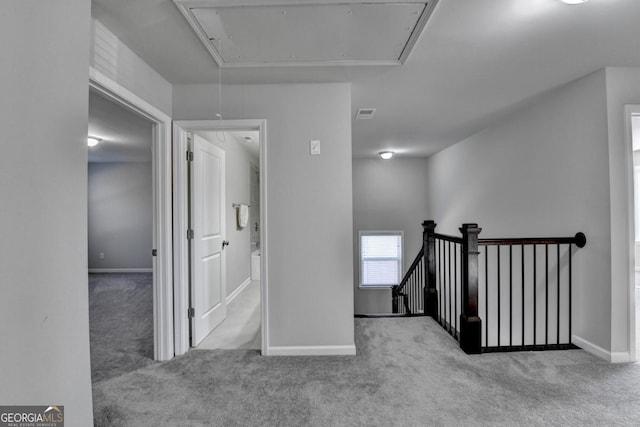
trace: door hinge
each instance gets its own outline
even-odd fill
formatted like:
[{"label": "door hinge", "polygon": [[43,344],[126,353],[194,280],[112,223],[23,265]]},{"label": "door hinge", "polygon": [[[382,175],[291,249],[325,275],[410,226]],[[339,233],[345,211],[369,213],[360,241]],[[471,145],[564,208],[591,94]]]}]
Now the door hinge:
[{"label": "door hinge", "polygon": [[157,249],[152,249],[152,256],[157,256]]},{"label": "door hinge", "polygon": [[189,307],[191,308],[188,308],[188,317],[191,318],[195,317],[195,309],[193,307]]},{"label": "door hinge", "polygon": [[187,232],[187,239],[190,240],[194,238],[194,230],[192,229],[188,229]]},{"label": "door hinge", "polygon": [[188,162],[193,161],[194,157],[194,155],[193,151],[187,151],[186,154],[186,159]]}]

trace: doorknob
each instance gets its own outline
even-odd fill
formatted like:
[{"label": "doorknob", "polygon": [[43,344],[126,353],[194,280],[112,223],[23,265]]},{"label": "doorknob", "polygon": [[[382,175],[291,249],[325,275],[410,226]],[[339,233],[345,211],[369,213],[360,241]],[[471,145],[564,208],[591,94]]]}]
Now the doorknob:
[{"label": "doorknob", "polygon": [[230,244],[230,242],[226,240],[223,240],[222,243],[222,249],[223,249]]}]

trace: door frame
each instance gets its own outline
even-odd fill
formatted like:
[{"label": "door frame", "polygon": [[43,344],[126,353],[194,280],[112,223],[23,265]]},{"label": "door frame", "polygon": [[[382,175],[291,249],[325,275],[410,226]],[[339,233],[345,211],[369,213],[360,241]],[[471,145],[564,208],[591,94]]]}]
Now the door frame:
[{"label": "door frame", "polygon": [[190,132],[205,131],[258,131],[260,136],[260,189],[261,211],[260,215],[261,263],[261,279],[260,283],[262,354],[267,354],[269,335],[268,318],[268,286],[267,261],[268,251],[267,214],[268,210],[267,203],[267,121],[263,119],[239,120],[188,120],[174,121],[173,134],[173,214],[175,226],[173,230],[174,244],[173,248],[174,262],[174,347],[176,356],[187,353],[190,348],[188,311],[189,305],[189,267],[188,252],[189,242],[187,235],[189,209],[188,184],[188,172],[186,156],[188,144],[187,137]]},{"label": "door frame", "polygon": [[636,350],[636,316],[637,316],[635,280],[635,227],[640,227],[640,224],[635,224],[635,187],[633,153],[632,117],[636,116],[640,117],[640,105],[625,105],[625,152],[628,157],[625,160],[627,171],[627,183],[628,193],[627,198],[628,218],[628,228],[630,232],[628,236],[627,247],[629,252],[627,261],[629,264],[628,278],[629,288],[628,298],[629,316],[629,361],[636,361],[638,356]]},{"label": "door frame", "polygon": [[157,249],[157,256],[153,257],[153,315],[154,359],[160,361],[174,358],[173,279],[172,215],[171,118],[164,113],[105,75],[89,66],[89,87],[115,103],[149,120],[152,124],[152,163],[153,249]]}]

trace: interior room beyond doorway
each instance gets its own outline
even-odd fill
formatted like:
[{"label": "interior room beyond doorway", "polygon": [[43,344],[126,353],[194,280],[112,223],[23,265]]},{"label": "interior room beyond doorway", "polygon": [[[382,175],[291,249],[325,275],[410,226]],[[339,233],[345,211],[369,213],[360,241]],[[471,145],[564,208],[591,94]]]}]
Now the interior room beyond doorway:
[{"label": "interior room beyond doorway", "polygon": [[153,126],[152,122],[93,90],[90,89],[88,135],[99,142],[88,148],[88,248],[90,339],[92,378],[94,383],[152,364],[154,359],[153,294],[153,266],[151,250],[153,246],[153,195],[152,156]]},{"label": "interior room beyond doorway", "polygon": [[261,211],[260,206],[260,135],[258,131],[249,130],[245,131],[199,131],[194,134],[225,151],[225,163],[224,240],[229,242],[225,249],[226,265],[226,283],[225,288],[226,318],[204,340],[197,345],[197,349],[261,349],[260,312],[260,259],[261,255],[260,228]]}]

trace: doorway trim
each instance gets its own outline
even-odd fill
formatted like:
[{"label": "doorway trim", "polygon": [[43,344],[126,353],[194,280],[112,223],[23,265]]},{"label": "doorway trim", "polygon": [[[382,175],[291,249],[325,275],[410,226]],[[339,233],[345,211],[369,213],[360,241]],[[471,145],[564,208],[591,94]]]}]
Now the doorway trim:
[{"label": "doorway trim", "polygon": [[188,250],[189,242],[187,238],[189,197],[188,192],[187,165],[186,156],[188,145],[187,137],[189,132],[206,131],[245,131],[249,130],[258,131],[260,136],[260,188],[261,210],[260,214],[261,270],[260,290],[261,314],[261,333],[262,337],[261,350],[263,355],[267,355],[269,337],[268,316],[268,286],[267,261],[268,251],[267,214],[268,210],[267,201],[267,143],[266,120],[262,119],[238,120],[191,120],[175,121],[173,131],[173,193],[174,197],[173,214],[175,226],[173,230],[174,243],[174,315],[175,319],[174,346],[176,356],[184,354],[190,350],[188,307],[189,309],[189,269]]},{"label": "doorway trim", "polygon": [[171,118],[110,78],[89,66],[89,87],[114,102],[152,122],[152,159],[153,249],[157,249],[157,256],[153,257],[153,319],[154,341],[154,359],[160,361],[173,359],[174,354],[173,294],[172,233],[172,219]]},{"label": "doorway trim", "polygon": [[640,105],[625,105],[625,151],[629,157],[626,159],[627,173],[627,184],[628,192],[627,199],[629,231],[628,236],[628,255],[629,269],[628,273],[629,289],[628,299],[629,305],[629,361],[636,361],[638,356],[636,350],[636,313],[635,264],[635,227],[640,227],[640,224],[635,224],[635,187],[633,153],[633,137],[632,118],[635,116],[640,117]]}]

